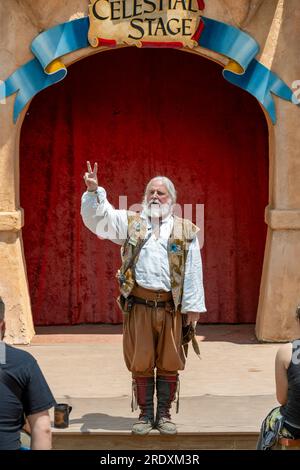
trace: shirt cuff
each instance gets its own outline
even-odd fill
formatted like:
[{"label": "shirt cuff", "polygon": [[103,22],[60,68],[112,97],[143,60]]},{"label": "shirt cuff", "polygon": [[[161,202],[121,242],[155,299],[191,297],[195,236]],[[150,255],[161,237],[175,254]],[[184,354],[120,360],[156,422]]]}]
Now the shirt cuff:
[{"label": "shirt cuff", "polygon": [[99,187],[94,191],[86,191],[85,194],[89,196],[87,197],[93,198],[97,197],[99,203],[104,201],[106,198],[106,191],[104,188],[100,187]]},{"label": "shirt cuff", "polygon": [[205,307],[203,307],[199,310],[197,310],[193,308],[189,310],[188,309],[184,309],[185,311],[180,310],[182,314],[192,313],[196,313],[201,314],[208,312],[207,311]]}]

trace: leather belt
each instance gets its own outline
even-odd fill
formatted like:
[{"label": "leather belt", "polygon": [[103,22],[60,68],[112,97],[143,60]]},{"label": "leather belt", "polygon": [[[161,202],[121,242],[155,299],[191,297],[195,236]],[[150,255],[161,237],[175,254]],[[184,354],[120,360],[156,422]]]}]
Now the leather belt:
[{"label": "leather belt", "polygon": [[131,296],[137,297],[138,298],[152,300],[156,300],[160,302],[170,301],[174,300],[172,298],[172,293],[171,291],[167,292],[166,291],[158,290],[147,289],[135,284],[134,288],[132,289]]},{"label": "leather belt", "polygon": [[170,300],[166,301],[162,301],[152,300],[145,299],[134,296],[131,296],[131,298],[134,304],[138,304],[145,305],[151,308],[163,308],[167,305],[166,304],[171,302]]}]

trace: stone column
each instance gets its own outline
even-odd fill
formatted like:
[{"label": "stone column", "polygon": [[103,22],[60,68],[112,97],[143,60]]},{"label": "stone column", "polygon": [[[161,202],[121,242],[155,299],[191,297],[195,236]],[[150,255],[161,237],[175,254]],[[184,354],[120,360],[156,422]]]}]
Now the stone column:
[{"label": "stone column", "polygon": [[19,161],[18,154],[20,125],[13,125],[11,117],[12,108],[11,103],[7,103],[5,107],[0,105],[1,132],[0,141],[0,220],[0,295],[5,303],[6,309],[5,317],[6,321],[6,339],[7,343],[22,344],[29,343],[34,334],[27,280],[25,262],[23,252],[21,229],[24,223],[23,212],[19,207],[19,179],[18,175]]},{"label": "stone column", "polygon": [[[22,242],[22,228],[24,220],[19,200],[19,141],[21,125],[24,117],[24,111],[20,117],[17,124],[13,124],[13,107],[15,96],[11,96],[0,103],[0,294],[6,306],[6,339],[7,343],[24,344],[29,343],[34,334],[25,263]],[[0,4],[0,54],[1,72],[0,79],[4,80],[20,66],[32,57],[29,45],[33,37],[37,34],[37,30],[26,14],[23,2],[4,0]]]},{"label": "stone column", "polygon": [[[300,108],[280,99],[275,98],[276,103],[277,123],[272,130],[270,126],[270,192],[269,205],[266,209],[265,219],[268,226],[268,231],[256,328],[257,338],[264,341],[285,341],[299,336],[299,330],[295,318],[296,307],[300,302],[300,130]],[[300,9],[298,0],[283,1],[283,14],[279,34],[277,38],[275,55],[272,64],[272,69],[291,87],[293,82],[300,79],[299,45],[300,37]]]}]

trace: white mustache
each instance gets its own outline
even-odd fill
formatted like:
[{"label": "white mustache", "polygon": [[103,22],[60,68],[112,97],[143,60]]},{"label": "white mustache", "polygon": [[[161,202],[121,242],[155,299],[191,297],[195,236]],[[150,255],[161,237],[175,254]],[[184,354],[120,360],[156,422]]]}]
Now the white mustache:
[{"label": "white mustache", "polygon": [[150,200],[149,203],[149,205],[153,204],[157,204],[157,205],[161,206],[161,205],[160,201],[156,200]]},{"label": "white mustache", "polygon": [[170,210],[170,204],[167,203],[163,204],[160,201],[156,200],[157,201],[153,200],[148,202],[147,206],[146,206],[150,216],[151,213],[153,216],[157,216],[154,214],[159,214],[160,216],[169,212]]}]

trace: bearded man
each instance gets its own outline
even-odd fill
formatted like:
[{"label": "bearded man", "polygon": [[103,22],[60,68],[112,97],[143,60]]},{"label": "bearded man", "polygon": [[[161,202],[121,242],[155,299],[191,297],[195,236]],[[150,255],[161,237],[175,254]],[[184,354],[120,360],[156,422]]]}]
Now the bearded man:
[{"label": "bearded man", "polygon": [[[188,220],[179,218],[173,214],[173,208],[176,202],[176,191],[172,182],[166,176],[157,176],[147,183],[141,213],[114,209],[107,199],[105,188],[98,186],[96,162],[93,170],[87,161],[88,172],[83,176],[88,190],[82,195],[81,213],[85,226],[98,236],[112,241],[121,245],[122,265],[117,275],[120,288],[119,305],[124,313],[123,346],[124,357],[127,368],[132,374],[133,394],[141,411],[138,421],[133,425],[132,433],[142,435],[148,434],[154,427],[164,434],[176,434],[176,426],[171,420],[170,409],[179,389],[178,371],[184,369],[186,359],[182,346],[182,325],[194,324],[198,321],[200,312],[206,312],[202,276],[202,265],[199,245],[197,237],[198,228]],[[153,397],[156,385],[157,409],[155,417]]]}]

